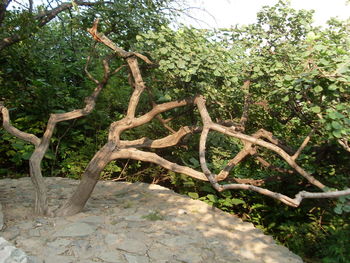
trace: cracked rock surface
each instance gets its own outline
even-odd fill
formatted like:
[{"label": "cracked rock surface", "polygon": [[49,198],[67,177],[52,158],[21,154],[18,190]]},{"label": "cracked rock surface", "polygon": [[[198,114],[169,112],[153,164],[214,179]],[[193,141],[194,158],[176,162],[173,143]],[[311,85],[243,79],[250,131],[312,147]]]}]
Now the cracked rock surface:
[{"label": "cracked rock surface", "polygon": [[[37,217],[32,214],[33,208],[34,192],[30,178],[0,180],[0,200],[4,217],[4,225],[0,235],[17,248],[23,251],[31,258],[31,262],[46,263],[88,263],[97,262],[120,263],[272,263],[299,263],[303,261],[283,246],[277,245],[271,237],[265,235],[251,224],[244,222],[237,217],[211,207],[204,203],[175,193],[168,189],[160,186],[141,183],[131,183],[99,181],[84,211],[73,216],[55,218]],[[50,206],[56,208],[68,198],[79,182],[65,178],[44,178],[49,190],[48,194]]]}]

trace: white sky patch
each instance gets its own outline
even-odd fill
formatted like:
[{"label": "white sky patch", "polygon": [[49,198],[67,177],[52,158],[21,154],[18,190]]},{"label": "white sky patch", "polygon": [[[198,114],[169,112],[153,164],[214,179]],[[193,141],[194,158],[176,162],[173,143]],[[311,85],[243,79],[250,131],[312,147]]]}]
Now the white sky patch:
[{"label": "white sky patch", "polygon": [[[204,8],[207,12],[207,13],[203,11],[194,9],[190,12],[192,16],[199,19],[204,22],[195,21],[194,19],[184,18],[184,24],[202,28],[211,27],[222,28],[229,27],[236,24],[248,24],[256,22],[256,13],[261,10],[262,6],[267,5],[272,6],[276,4],[279,0],[189,0],[189,5]],[[315,25],[325,25],[327,20],[328,20],[332,17],[337,17],[341,19],[346,19],[350,18],[350,4],[346,4],[346,0],[291,0],[291,6],[296,9],[300,9],[315,10],[314,16],[314,21]]]}]

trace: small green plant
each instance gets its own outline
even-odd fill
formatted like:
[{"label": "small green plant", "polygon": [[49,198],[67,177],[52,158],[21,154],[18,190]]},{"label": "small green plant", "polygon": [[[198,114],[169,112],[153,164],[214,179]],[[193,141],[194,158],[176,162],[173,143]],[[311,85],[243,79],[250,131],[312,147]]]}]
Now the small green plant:
[{"label": "small green plant", "polygon": [[157,211],[153,211],[155,212],[151,212],[148,214],[141,217],[150,221],[154,221],[163,220],[165,219],[163,215],[162,215]]}]

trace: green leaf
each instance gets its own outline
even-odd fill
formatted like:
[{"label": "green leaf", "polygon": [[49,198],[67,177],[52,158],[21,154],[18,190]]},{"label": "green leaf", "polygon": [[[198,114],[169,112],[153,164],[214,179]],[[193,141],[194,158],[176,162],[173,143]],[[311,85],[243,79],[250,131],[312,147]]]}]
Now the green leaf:
[{"label": "green leaf", "polygon": [[316,86],[314,89],[314,91],[317,93],[319,93],[324,89],[320,86]]},{"label": "green leaf", "polygon": [[22,154],[22,159],[27,160],[29,160],[32,155],[32,152],[24,152],[26,153]]},{"label": "green leaf", "polygon": [[215,193],[213,194],[217,193],[216,190],[210,185],[207,184],[203,185],[201,188],[200,186],[200,190],[208,193]]},{"label": "green leaf", "polygon": [[340,213],[341,215],[343,211],[342,210],[342,206],[341,205],[337,205],[334,209],[334,211],[335,213],[340,215]]},{"label": "green leaf", "polygon": [[283,68],[283,64],[280,62],[278,62],[275,64],[276,68]]},{"label": "green leaf", "polygon": [[290,101],[289,100],[289,96],[288,95],[282,98],[283,103],[284,102]]},{"label": "green leaf", "polygon": [[349,64],[350,66],[349,62],[344,64],[343,64],[338,67],[336,71],[338,74],[343,74],[348,72],[349,70]]},{"label": "green leaf", "polygon": [[332,133],[334,137],[339,138],[343,137],[342,136],[342,134],[340,130],[334,130]]},{"label": "green leaf", "polygon": [[235,198],[231,199],[231,200],[234,205],[245,204],[245,201],[244,201],[240,199]]},{"label": "green leaf", "polygon": [[344,205],[343,210],[345,212],[350,212],[350,205]]},{"label": "green leaf", "polygon": [[287,81],[289,81],[293,80],[293,77],[289,75],[287,75],[283,78]]},{"label": "green leaf", "polygon": [[323,45],[315,45],[314,48],[315,50],[320,51],[324,49],[326,47]]},{"label": "green leaf", "polygon": [[165,54],[169,53],[168,52],[168,49],[164,47],[163,47],[159,49],[159,52],[164,55]]},{"label": "green leaf", "polygon": [[333,91],[338,89],[338,86],[334,84],[332,84],[328,86],[328,90],[329,90]]},{"label": "green leaf", "polygon": [[321,108],[318,106],[313,106],[315,107],[311,107],[311,111],[315,113],[320,113],[321,112]]},{"label": "green leaf", "polygon": [[55,156],[53,152],[50,151],[45,154],[45,158],[52,160],[56,159],[55,158]]},{"label": "green leaf", "polygon": [[78,11],[79,9],[77,3],[76,4],[75,0],[71,0],[72,6],[75,11]]},{"label": "green leaf", "polygon": [[186,68],[186,64],[184,60],[181,60],[177,61],[177,64],[178,68],[182,69]]},{"label": "green leaf", "polygon": [[331,125],[332,125],[333,128],[337,130],[342,129],[343,126],[338,122],[336,121],[332,121]]},{"label": "green leaf", "polygon": [[214,70],[213,74],[215,74],[213,75],[217,77],[221,76],[221,74],[218,70]]},{"label": "green leaf", "polygon": [[192,166],[199,167],[200,165],[200,164],[198,160],[196,158],[192,157],[188,160],[194,165]]},{"label": "green leaf", "polygon": [[194,192],[188,192],[188,196],[194,199],[198,199],[199,197],[198,193]]},{"label": "green leaf", "polygon": [[212,194],[208,194],[207,197],[208,200],[214,203],[218,202],[217,201],[217,197],[216,196]]},{"label": "green leaf", "polygon": [[24,144],[21,142],[16,142],[11,144],[12,146],[13,147],[18,150],[20,150],[24,149]]},{"label": "green leaf", "polygon": [[333,120],[334,120],[338,119],[337,115],[335,111],[331,112],[328,114],[328,117],[332,119]]},{"label": "green leaf", "polygon": [[222,205],[230,207],[232,206],[232,202],[231,199],[228,198],[226,199],[222,202]]},{"label": "green leaf", "polygon": [[169,63],[168,65],[167,63],[167,68],[170,69],[174,69],[175,68],[175,64],[173,63]]},{"label": "green leaf", "polygon": [[328,66],[330,63],[330,61],[326,59],[322,58],[321,60],[320,58],[320,63],[324,66]]},{"label": "green leaf", "polygon": [[231,191],[223,191],[222,193],[221,191],[221,195],[225,197],[231,197],[232,196]]}]

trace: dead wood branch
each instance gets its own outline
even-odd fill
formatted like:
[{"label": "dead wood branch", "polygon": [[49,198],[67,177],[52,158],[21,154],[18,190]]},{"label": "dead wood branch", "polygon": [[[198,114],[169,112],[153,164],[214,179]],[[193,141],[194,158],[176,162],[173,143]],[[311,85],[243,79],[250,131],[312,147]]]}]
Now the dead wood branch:
[{"label": "dead wood branch", "polygon": [[[217,180],[217,176],[211,172],[208,168],[205,156],[206,148],[206,143],[208,134],[211,129],[240,139],[244,141],[264,147],[276,152],[277,153],[300,174],[306,178],[310,182],[323,190],[325,186],[305,171],[294,162],[293,158],[276,145],[264,141],[252,136],[248,136],[228,129],[218,124],[213,123],[207,111],[204,98],[200,96],[195,99],[195,101],[201,115],[203,123],[203,129],[200,140],[199,152],[201,168],[211,184],[216,190],[221,191],[232,189],[236,189],[251,190],[278,200],[290,206],[296,207],[300,205],[301,201],[306,198],[334,198],[350,194],[350,189],[339,191],[333,191],[317,193],[313,193],[302,191],[298,193],[294,199],[279,193],[273,192],[267,189],[251,185],[243,184],[230,184],[220,185]],[[260,135],[266,136],[266,131],[260,129]],[[269,134],[268,138],[273,138]]]},{"label": "dead wood branch", "polygon": [[[19,131],[11,125],[7,109],[0,103],[0,108],[3,118],[4,127],[21,139],[31,142],[36,146],[30,161],[30,167],[31,175],[37,191],[37,212],[44,214],[48,214],[46,195],[46,188],[42,178],[40,167],[41,161],[47,149],[56,124],[61,121],[75,119],[88,114],[94,109],[97,97],[108,81],[111,75],[119,71],[124,65],[111,72],[109,61],[116,55],[124,60],[129,73],[128,80],[132,89],[125,118],[110,124],[107,143],[97,151],[89,163],[76,190],[66,203],[54,213],[59,216],[70,215],[80,212],[84,207],[100,177],[101,173],[108,163],[118,159],[137,160],[156,164],[173,172],[184,174],[203,181],[209,181],[217,191],[232,189],[250,190],[278,200],[290,206],[297,207],[304,198],[333,198],[350,194],[350,190],[313,193],[303,191],[298,193],[294,199],[282,194],[260,187],[263,181],[250,179],[229,178],[230,184],[218,184],[222,180],[227,179],[232,168],[248,156],[256,157],[265,167],[276,169],[285,173],[291,173],[291,171],[273,167],[273,166],[257,154],[257,149],[261,147],[275,152],[299,174],[319,189],[326,190],[325,186],[314,177],[297,164],[296,159],[308,143],[310,135],[304,141],[296,152],[283,144],[279,139],[275,138],[271,132],[261,129],[251,135],[242,133],[248,120],[249,98],[245,98],[244,108],[240,124],[226,126],[212,121],[205,104],[205,99],[201,96],[158,104],[151,100],[152,109],[141,115],[137,115],[137,109],[142,93],[148,89],[144,83],[138,62],[139,58],[147,63],[151,63],[147,57],[134,52],[128,52],[118,47],[103,34],[97,31],[98,21],[97,19],[92,27],[88,30],[94,39],[112,49],[116,53],[102,60],[104,73],[101,81],[88,72],[89,57],[85,69],[89,79],[95,83],[96,87],[90,96],[85,99],[85,107],[70,112],[58,114],[51,114],[45,133],[41,139],[33,135]],[[172,130],[170,135],[157,139],[142,138],[128,141],[120,139],[123,132],[143,125],[158,117],[166,123],[159,115],[173,109],[190,105],[198,109],[204,127],[190,126],[184,126],[176,131]],[[223,170],[216,174],[212,173],[208,167],[206,157],[206,146],[208,135],[211,130],[240,140],[243,145],[243,149],[227,163]],[[201,132],[199,144],[199,158],[202,172],[167,160],[156,153],[148,150],[165,148],[177,145],[187,136],[196,132]],[[250,81],[245,81],[244,86],[248,90]]]},{"label": "dead wood branch", "polygon": [[101,91],[107,83],[110,75],[108,62],[103,61],[104,71],[104,76],[102,80],[95,82],[97,85],[90,96],[85,98],[85,107],[83,108],[64,113],[55,114],[51,114],[45,131],[41,139],[37,138],[35,135],[26,133],[18,130],[10,124],[10,117],[7,108],[0,104],[0,107],[3,118],[3,126],[8,132],[17,137],[33,144],[35,148],[29,160],[30,174],[32,180],[35,187],[36,194],[35,205],[35,213],[45,215],[51,215],[51,211],[49,211],[47,197],[47,191],[41,170],[41,163],[48,148],[55,128],[57,123],[82,117],[91,113],[95,106],[96,100]]},{"label": "dead wood branch", "polygon": [[339,144],[343,147],[343,149],[349,152],[350,152],[350,147],[348,139],[344,138],[337,140]]},{"label": "dead wood branch", "polygon": [[299,156],[302,151],[307,145],[310,140],[312,135],[314,132],[314,130],[312,130],[304,140],[303,142],[295,153],[291,158],[294,160],[296,160]]},{"label": "dead wood branch", "polygon": [[2,102],[0,102],[0,112],[2,113],[3,121],[3,127],[11,134],[17,137],[34,145],[34,146],[38,146],[39,145],[41,141],[38,137],[33,134],[30,134],[19,130],[13,126],[12,125],[10,121],[10,118],[8,109],[4,106]]},{"label": "dead wood branch", "polygon": [[278,167],[272,165],[263,158],[260,156],[256,156],[256,158],[263,166],[272,170],[274,170],[281,173],[292,174],[293,174],[295,173],[291,170]]},{"label": "dead wood branch", "polygon": [[[165,103],[157,105],[151,98],[152,110],[139,117],[134,117],[141,93],[146,90],[137,61],[137,57],[149,62],[145,57],[125,51],[118,47],[104,35],[97,32],[98,20],[89,31],[95,39],[112,49],[127,62],[130,72],[129,83],[134,89],[130,99],[126,117],[119,121],[112,123],[109,131],[108,142],[94,157],[89,164],[77,190],[67,203],[60,209],[58,214],[65,215],[75,213],[83,208],[90,194],[98,180],[100,171],[112,160],[121,159],[132,159],[154,163],[172,171],[190,176],[202,180],[208,180],[216,190],[221,191],[228,189],[241,189],[254,191],[276,199],[290,206],[298,206],[303,198],[308,198],[312,196],[301,192],[293,199],[287,196],[253,185],[245,184],[251,179],[238,179],[234,178],[235,184],[220,185],[218,181],[226,178],[233,167],[249,155],[256,156],[256,147],[263,147],[273,151],[283,158],[287,163],[310,182],[319,188],[324,189],[324,185],[300,167],[290,155],[293,151],[282,143],[269,132],[262,129],[250,136],[240,132],[233,126],[228,127],[212,122],[206,108],[204,98],[200,96],[190,99]],[[126,141],[120,140],[121,133],[127,130],[145,124],[163,112],[190,104],[195,104],[199,110],[203,123],[203,128],[195,128],[197,132],[201,131],[199,150],[200,163],[203,173],[197,171],[191,168],[173,163],[152,152],[141,151],[136,148],[163,148],[173,146],[179,143],[182,138],[192,132],[191,128],[186,126],[163,138],[154,140],[143,138],[132,141]],[[218,175],[213,174],[208,168],[205,156],[207,137],[210,129],[239,139],[243,142],[244,147],[227,165]],[[244,126],[248,118],[249,101],[246,99],[240,126]],[[328,194],[333,195],[348,193],[336,191]],[[271,167],[264,159],[260,158],[260,162]],[[318,193],[317,196],[325,196],[324,193]],[[301,145],[299,152],[306,146]],[[249,82],[244,83],[248,86]]]}]

